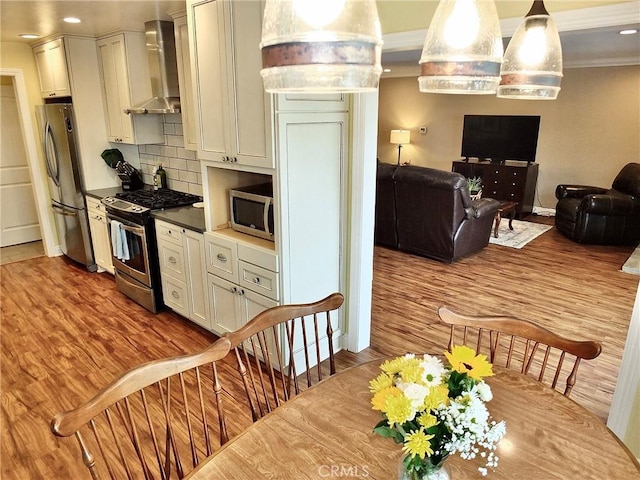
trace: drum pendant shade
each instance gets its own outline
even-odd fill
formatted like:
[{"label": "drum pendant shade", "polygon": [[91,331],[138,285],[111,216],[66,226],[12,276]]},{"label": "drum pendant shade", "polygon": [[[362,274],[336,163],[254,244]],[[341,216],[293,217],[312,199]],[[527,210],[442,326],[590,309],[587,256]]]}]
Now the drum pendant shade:
[{"label": "drum pendant shade", "polygon": [[545,8],[542,0],[535,0],[531,9],[512,37],[506,50],[501,70],[501,80],[497,97],[517,99],[553,100],[557,98],[560,88],[562,73],[562,50],[558,31],[553,20]]},{"label": "drum pendant shade", "polygon": [[421,74],[418,80],[420,92],[460,94],[495,94],[500,81],[500,65],[502,60],[503,50],[499,18],[493,0],[440,0],[428,30],[420,60]]},{"label": "drum pendant shade", "polygon": [[375,0],[267,0],[264,13],[261,44],[263,67],[261,74],[266,92],[313,92],[317,93],[369,91],[377,89],[382,68],[380,63],[382,42],[381,30]]}]

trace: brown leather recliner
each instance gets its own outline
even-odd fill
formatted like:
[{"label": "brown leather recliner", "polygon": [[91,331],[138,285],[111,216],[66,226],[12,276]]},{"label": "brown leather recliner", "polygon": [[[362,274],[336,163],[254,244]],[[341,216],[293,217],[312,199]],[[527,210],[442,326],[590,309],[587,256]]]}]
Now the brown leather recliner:
[{"label": "brown leather recliner", "polygon": [[640,163],[630,163],[623,167],[614,180],[611,189],[580,185],[558,185],[556,189],[556,196],[559,200],[556,206],[555,227],[563,234],[578,243],[611,245],[618,244],[632,244],[640,241]]},{"label": "brown leather recliner", "polygon": [[478,251],[488,244],[494,218],[499,206],[499,201],[488,198],[472,201],[467,188],[465,177],[460,174],[417,166],[398,166],[380,163],[378,167],[376,205],[375,242],[379,244],[442,261],[449,262]]}]

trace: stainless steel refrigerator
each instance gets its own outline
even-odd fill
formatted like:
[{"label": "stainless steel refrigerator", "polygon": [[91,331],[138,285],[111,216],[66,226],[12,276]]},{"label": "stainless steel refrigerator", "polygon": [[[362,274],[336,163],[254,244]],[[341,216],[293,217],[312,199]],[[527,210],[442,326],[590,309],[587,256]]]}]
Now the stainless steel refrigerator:
[{"label": "stainless steel refrigerator", "polygon": [[55,214],[60,248],[65,255],[93,271],[97,270],[92,249],[81,164],[76,145],[77,143],[72,105],[68,103],[57,103],[36,106],[41,129],[43,149],[45,156],[52,210]]}]

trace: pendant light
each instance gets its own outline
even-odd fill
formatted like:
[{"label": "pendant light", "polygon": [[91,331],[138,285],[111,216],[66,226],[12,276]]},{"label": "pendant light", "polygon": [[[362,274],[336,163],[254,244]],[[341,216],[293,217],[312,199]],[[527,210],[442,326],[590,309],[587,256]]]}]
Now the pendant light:
[{"label": "pendant light", "polygon": [[381,58],[382,36],[375,0],[267,0],[264,13],[261,44],[263,67],[261,71],[265,90],[269,92],[357,92],[377,89],[382,68],[380,62]]},{"label": "pendant light", "polygon": [[556,99],[560,90],[560,85],[562,76],[562,54],[559,34],[554,22],[547,11],[542,0],[534,0],[533,5],[511,39],[506,50],[501,70],[502,77],[497,96],[503,98],[519,99],[552,100]]},{"label": "pendant light", "polygon": [[421,75],[418,80],[420,92],[463,94],[495,94],[500,81],[500,64],[502,60],[503,50],[499,18],[493,0],[440,0],[427,33],[421,59]]}]

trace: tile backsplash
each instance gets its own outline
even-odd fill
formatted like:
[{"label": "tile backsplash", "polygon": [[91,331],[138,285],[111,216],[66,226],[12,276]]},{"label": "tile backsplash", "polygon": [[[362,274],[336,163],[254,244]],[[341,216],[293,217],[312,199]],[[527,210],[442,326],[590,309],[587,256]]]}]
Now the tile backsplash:
[{"label": "tile backsplash", "polygon": [[196,152],[184,149],[183,144],[183,135],[181,114],[164,114],[164,127],[165,141],[164,145],[156,144],[138,146],[141,170],[145,184],[153,185],[153,178],[152,174],[154,167],[161,165],[167,174],[167,186],[171,189],[203,196],[202,178],[200,162],[196,157]]}]

